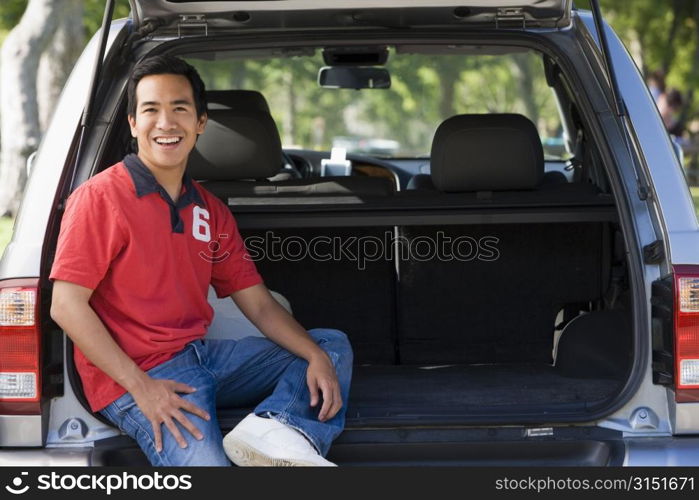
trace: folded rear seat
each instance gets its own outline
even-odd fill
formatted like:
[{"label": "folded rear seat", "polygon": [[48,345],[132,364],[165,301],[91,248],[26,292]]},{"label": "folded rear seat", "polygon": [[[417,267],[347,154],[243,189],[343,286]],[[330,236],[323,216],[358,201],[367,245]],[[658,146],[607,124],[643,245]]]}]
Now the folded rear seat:
[{"label": "folded rear seat", "polygon": [[[608,269],[603,263],[608,237],[607,223],[597,222],[503,223],[498,219],[488,220],[487,211],[480,223],[468,225],[421,225],[399,227],[404,247],[410,250],[399,263],[397,336],[400,363],[409,364],[486,363],[551,363],[555,317],[564,306],[588,302],[599,298],[606,286]],[[593,189],[564,186],[556,196],[556,186],[539,189],[544,172],[543,152],[537,131],[530,121],[519,115],[463,115],[449,118],[438,128],[433,142],[431,179],[439,195],[457,197],[461,194],[481,202],[484,208],[494,200],[507,199],[513,206],[547,200],[553,214],[558,208],[549,201],[569,195],[596,196]]]}]

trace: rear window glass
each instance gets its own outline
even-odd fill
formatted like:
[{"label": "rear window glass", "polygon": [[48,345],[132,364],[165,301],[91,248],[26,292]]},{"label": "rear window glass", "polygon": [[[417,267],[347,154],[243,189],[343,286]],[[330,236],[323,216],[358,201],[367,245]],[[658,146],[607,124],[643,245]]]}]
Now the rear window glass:
[{"label": "rear window glass", "polygon": [[528,51],[494,55],[465,53],[448,54],[449,48],[445,47],[433,53],[417,53],[391,48],[385,68],[390,72],[391,84],[390,89],[331,89],[319,87],[317,71],[325,65],[320,50],[310,51],[307,55],[288,57],[271,57],[257,54],[253,57],[232,57],[212,61],[192,57],[186,59],[199,70],[208,90],[251,89],[260,91],[268,100],[285,148],[327,150],[333,147],[342,147],[351,152],[383,157],[428,157],[435,130],[441,122],[452,115],[466,113],[520,113],[536,123],[548,161],[570,157],[565,150],[561,123],[554,93],[546,83],[541,55]]}]

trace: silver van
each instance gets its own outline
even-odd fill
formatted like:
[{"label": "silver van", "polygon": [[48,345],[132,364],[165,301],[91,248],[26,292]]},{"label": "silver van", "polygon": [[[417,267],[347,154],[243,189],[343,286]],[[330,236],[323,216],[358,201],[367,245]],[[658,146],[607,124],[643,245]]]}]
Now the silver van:
[{"label": "silver van", "polygon": [[[596,1],[592,12],[574,9],[571,0],[335,0],[322,5],[308,0],[258,1],[131,0],[131,18],[111,21],[112,0],[107,1],[107,23],[91,42],[73,71],[35,160],[12,239],[0,263],[0,463],[10,465],[119,465],[148,464],[134,442],[88,408],[73,362],[73,344],[50,318],[51,283],[48,279],[65,201],[78,185],[123,158],[132,148],[126,116],[126,82],[134,63],[151,54],[175,54],[197,67],[208,88],[209,124],[190,159],[189,174],[229,205],[267,286],[286,297],[295,316],[306,328],[331,327],[346,331],[355,351],[355,368],[345,430],[327,457],[341,465],[698,465],[699,448],[699,227],[682,168],[641,75],[617,36],[601,17]],[[228,304],[211,299],[217,317],[209,335],[257,335]],[[250,409],[218,408],[223,431],[232,428]]]}]

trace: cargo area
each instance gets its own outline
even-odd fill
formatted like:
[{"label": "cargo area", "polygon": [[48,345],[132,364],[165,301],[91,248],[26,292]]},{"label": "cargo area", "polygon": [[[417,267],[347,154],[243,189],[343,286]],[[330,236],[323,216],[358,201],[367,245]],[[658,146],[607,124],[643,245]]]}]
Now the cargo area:
[{"label": "cargo area", "polygon": [[[350,173],[329,176],[323,169],[331,154],[308,150],[282,151],[275,123],[261,93],[247,90],[209,91],[209,130],[198,142],[188,166],[190,174],[230,207],[252,257],[268,288],[282,294],[290,303],[295,317],[305,328],[337,328],[347,334],[354,350],[354,375],[348,408],[348,425],[511,424],[528,422],[583,421],[609,407],[629,376],[633,350],[631,310],[625,245],[616,204],[602,161],[590,144],[581,143],[570,161],[547,161],[536,126],[524,116],[509,113],[453,115],[440,124],[432,139],[428,172],[401,179],[400,161],[349,154]],[[293,168],[280,171],[278,157],[283,153]],[[220,144],[247,154],[220,154]]]},{"label": "cargo area", "polygon": [[[613,223],[590,220],[612,217],[578,208],[564,214],[560,207],[539,214],[551,222],[394,226],[246,229],[260,214],[238,214],[245,241],[271,248],[270,241],[293,242],[298,249],[311,248],[313,242],[372,242],[387,252],[362,256],[361,243],[345,245],[344,258],[321,260],[307,253],[290,260],[275,254],[256,261],[268,287],[286,296],[298,321],[306,328],[337,328],[347,333],[355,353],[354,377],[348,408],[348,426],[419,421],[423,423],[504,423],[581,418],[609,403],[623,386],[631,366],[632,334],[621,239]],[[443,255],[430,255],[426,247],[435,241],[462,242],[472,255],[442,244]],[[477,217],[505,220],[516,213],[505,209]],[[440,216],[426,212],[422,223]],[[520,217],[532,219],[532,214],[519,211]],[[425,247],[420,255],[417,241]],[[276,225],[286,224],[281,216]]]}]

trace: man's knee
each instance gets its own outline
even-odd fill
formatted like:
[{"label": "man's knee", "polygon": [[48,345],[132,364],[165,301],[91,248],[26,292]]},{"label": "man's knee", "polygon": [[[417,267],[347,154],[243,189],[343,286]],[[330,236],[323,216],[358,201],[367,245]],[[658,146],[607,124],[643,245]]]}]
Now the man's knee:
[{"label": "man's knee", "polygon": [[309,330],[309,334],[318,342],[327,342],[332,343],[345,344],[349,345],[349,339],[345,333],[337,329],[315,328],[316,329]]},{"label": "man's knee", "polygon": [[346,334],[340,330],[332,329],[325,329],[320,328],[310,330],[309,333],[320,346],[339,354],[345,359],[352,359],[352,348],[349,340]]}]

